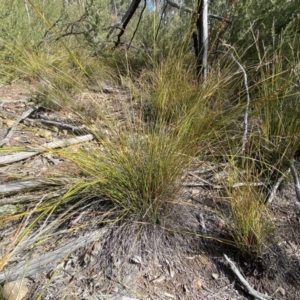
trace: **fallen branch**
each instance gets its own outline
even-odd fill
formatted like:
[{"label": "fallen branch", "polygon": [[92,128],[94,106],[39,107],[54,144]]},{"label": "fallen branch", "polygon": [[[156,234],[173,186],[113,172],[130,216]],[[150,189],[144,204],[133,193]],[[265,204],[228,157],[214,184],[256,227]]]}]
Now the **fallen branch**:
[{"label": "fallen branch", "polygon": [[39,109],[39,106],[36,106],[32,108],[23,113],[22,116],[18,117],[15,121],[13,125],[8,131],[6,135],[0,142],[0,147],[7,143],[14,133],[15,132],[18,125],[21,121],[29,116],[35,111]]},{"label": "fallen branch", "polygon": [[88,134],[88,135],[57,141],[44,144],[40,147],[26,151],[7,155],[0,157],[0,165],[8,164],[14,162],[26,159],[27,158],[34,156],[47,150],[48,149],[52,149],[64,147],[92,140],[94,138],[92,134]]},{"label": "fallen branch", "polygon": [[59,128],[65,129],[70,131],[76,135],[77,134],[88,134],[88,130],[84,128],[74,126],[66,123],[55,121],[48,120],[44,119],[35,119],[27,118],[25,119],[31,122],[38,122],[46,124],[55,126]]},{"label": "fallen branch", "polygon": [[290,164],[291,172],[294,182],[295,190],[297,199],[300,203],[300,185],[298,176],[297,171],[294,164],[294,159],[292,159]]},{"label": "fallen branch", "polygon": [[30,101],[32,99],[30,98],[22,98],[18,100],[11,100],[1,99],[0,102],[0,106],[3,106],[4,104],[19,103],[26,103]]},{"label": "fallen branch", "polygon": [[[63,259],[67,258],[67,256],[76,250],[82,247],[87,245],[92,242],[103,233],[107,229],[103,228],[99,230],[92,233],[89,233],[79,238],[72,241],[56,250],[44,254],[36,258],[31,258],[20,263],[14,267],[11,268],[0,273],[0,283],[4,281],[13,281],[19,278],[23,278],[29,276],[31,276],[37,273],[48,270],[55,269],[58,265],[57,261]],[[55,264],[52,263],[57,262]],[[49,265],[51,263],[53,264]]]},{"label": "fallen branch", "polygon": [[[223,185],[217,185],[209,182],[203,179],[201,180],[204,182],[193,182],[183,183],[183,186],[190,187],[209,187],[215,189],[224,189],[227,187]],[[236,188],[244,186],[266,186],[266,184],[262,182],[245,183],[241,182],[240,183],[236,183],[232,185],[228,186],[228,187],[232,188]]]},{"label": "fallen branch", "polygon": [[275,185],[274,185],[270,194],[268,198],[267,199],[266,203],[267,205],[271,203],[275,197],[277,191],[280,185],[286,176],[290,173],[291,169],[290,167],[277,181]]},{"label": "fallen branch", "polygon": [[261,300],[274,300],[274,298],[263,294],[253,289],[240,272],[232,261],[225,255],[224,256],[229,265],[231,269],[246,289],[250,295],[256,299]]},{"label": "fallen branch", "polygon": [[[39,195],[34,194],[20,195],[2,198],[1,199],[0,201],[1,205],[10,204],[31,204],[40,201],[41,197],[45,201],[53,198],[57,198],[61,196],[68,191],[66,190],[68,189],[61,189],[63,190],[52,192],[48,192],[47,190],[47,194],[42,194],[44,195],[39,194]],[[1,190],[1,186],[0,188]]]},{"label": "fallen branch", "polygon": [[[52,186],[58,186],[67,184],[71,182],[71,180],[67,180],[61,179],[57,180],[45,179],[42,179],[38,180],[31,180],[15,182],[9,182],[5,184],[1,184],[0,187],[0,195],[7,194],[15,193],[20,191],[22,190],[26,190],[40,187],[41,186],[45,187],[45,185]],[[0,201],[2,204],[2,198]]]}]

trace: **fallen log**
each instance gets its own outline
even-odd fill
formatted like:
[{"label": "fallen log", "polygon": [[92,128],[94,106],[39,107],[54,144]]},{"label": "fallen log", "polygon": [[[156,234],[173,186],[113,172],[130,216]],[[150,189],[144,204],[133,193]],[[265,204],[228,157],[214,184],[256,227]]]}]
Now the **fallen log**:
[{"label": "fallen log", "polygon": [[7,155],[0,157],[0,165],[10,164],[11,163],[23,160],[32,156],[34,156],[40,153],[47,151],[47,149],[53,149],[60,148],[92,140],[94,138],[92,134],[87,134],[89,135],[79,136],[79,137],[62,140],[48,143],[44,144],[40,147],[26,151]]}]

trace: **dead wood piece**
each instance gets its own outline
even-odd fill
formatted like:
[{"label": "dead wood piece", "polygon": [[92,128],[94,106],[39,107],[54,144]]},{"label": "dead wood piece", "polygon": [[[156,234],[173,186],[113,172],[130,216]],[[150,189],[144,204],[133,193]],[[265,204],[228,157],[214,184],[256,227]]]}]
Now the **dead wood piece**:
[{"label": "dead wood piece", "polygon": [[[178,4],[170,0],[166,0],[167,4],[171,5],[170,6],[178,9],[188,13],[194,14],[198,13],[196,11],[188,7],[181,5]],[[226,18],[213,14],[209,14],[208,17],[211,18],[219,20],[227,23],[230,24],[232,23],[232,21]]]},{"label": "dead wood piece", "polygon": [[11,154],[0,157],[0,165],[2,165],[20,161],[38,154],[47,150],[48,149],[52,149],[65,147],[79,143],[80,143],[92,140],[94,138],[92,134],[88,134],[88,135],[81,136],[74,138],[67,139],[54,142],[47,143],[42,145],[42,146],[35,149],[31,149],[27,151]]},{"label": "dead wood piece", "polygon": [[18,117],[17,118],[14,123],[13,125],[8,131],[6,135],[0,142],[0,147],[7,143],[12,136],[16,130],[17,126],[21,121],[29,116],[35,111],[39,109],[39,106],[36,106],[32,108],[23,113],[22,116]]},{"label": "dead wood piece", "polygon": [[32,99],[30,98],[20,98],[22,99],[15,100],[11,100],[1,99],[0,102],[0,106],[3,106],[4,104],[19,103],[26,103],[30,101]]},{"label": "dead wood piece", "polygon": [[290,164],[290,167],[292,175],[294,182],[295,190],[297,199],[300,203],[300,185],[298,176],[297,171],[294,164],[294,159],[293,159]]},{"label": "dead wood piece", "polygon": [[232,261],[224,254],[224,256],[229,265],[231,269],[246,289],[248,293],[256,299],[261,300],[275,300],[275,298],[265,295],[257,291],[250,286],[250,285],[240,272]]},{"label": "dead wood piece", "polygon": [[74,240],[56,250],[46,253],[36,258],[30,258],[30,259],[20,263],[14,267],[11,268],[0,273],[0,283],[4,281],[11,281],[33,275],[37,273],[55,268],[58,265],[53,263],[66,258],[70,254],[81,247],[86,246],[90,243],[97,239],[107,229],[103,228],[94,232],[86,234],[84,236]]},{"label": "dead wood piece", "polygon": [[[66,190],[68,189],[64,189],[59,191],[47,193],[48,194],[38,194],[40,195],[35,194],[31,194],[19,196],[14,196],[2,198],[1,199],[0,201],[1,205],[8,204],[21,204],[28,203],[32,204],[37,202],[41,200],[41,198],[45,201],[53,198],[57,198],[61,196],[68,191]],[[0,195],[2,191],[0,185]]]},{"label": "dead wood piece", "polygon": [[[0,195],[3,194],[9,194],[18,192],[22,190],[26,190],[36,188],[41,186],[45,187],[45,185],[52,186],[64,185],[69,183],[72,181],[67,179],[63,180],[55,180],[44,179],[40,180],[31,180],[16,182],[9,182],[5,184],[1,184],[0,187]],[[2,202],[1,199],[0,202]]]},{"label": "dead wood piece", "polygon": [[[217,185],[209,182],[209,181],[202,179],[200,180],[203,182],[192,182],[184,183],[181,185],[188,187],[209,187],[213,189],[224,189],[227,187],[223,185]],[[241,182],[228,186],[228,187],[232,188],[236,188],[244,186],[266,186],[266,184],[262,182],[254,182],[248,183]]]},{"label": "dead wood piece", "polygon": [[120,30],[118,34],[117,35],[117,42],[115,43],[115,47],[118,47],[121,41],[122,40],[120,40],[125,31],[126,28],[128,24],[132,18],[137,9],[141,2],[141,0],[133,0],[130,5],[123,17],[120,23],[115,24],[110,30],[108,34],[107,33],[107,38],[108,40],[116,28]]},{"label": "dead wood piece", "polygon": [[31,122],[38,122],[46,124],[55,126],[59,128],[65,129],[70,131],[76,135],[83,134],[88,134],[88,130],[84,128],[74,126],[66,123],[55,121],[43,119],[35,119],[27,118],[25,119]]},{"label": "dead wood piece", "polygon": [[282,174],[273,187],[266,201],[266,204],[270,204],[274,199],[277,191],[280,185],[286,176],[290,173],[291,169],[290,167],[284,174]]}]

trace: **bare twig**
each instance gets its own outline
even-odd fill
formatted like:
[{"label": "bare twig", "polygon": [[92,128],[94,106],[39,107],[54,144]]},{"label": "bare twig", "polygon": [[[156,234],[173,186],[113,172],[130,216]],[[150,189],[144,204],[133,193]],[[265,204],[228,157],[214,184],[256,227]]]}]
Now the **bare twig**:
[{"label": "bare twig", "polygon": [[128,49],[129,49],[135,36],[140,24],[142,17],[147,5],[147,1],[145,0],[144,1],[144,5],[140,14],[139,19],[134,32],[129,43]]},{"label": "bare twig", "polygon": [[300,202],[300,185],[298,176],[297,171],[294,164],[294,159],[292,159],[290,164],[291,172],[294,182],[296,195],[298,201]]},{"label": "bare twig", "polygon": [[242,65],[238,62],[232,53],[231,54],[232,59],[236,62],[243,73],[244,75],[244,83],[246,91],[246,106],[244,114],[244,134],[242,140],[242,148],[241,152],[244,153],[246,148],[247,143],[248,129],[248,120],[250,101],[250,96],[248,84],[247,74],[245,70]]},{"label": "bare twig", "polygon": [[115,44],[116,47],[119,46],[121,37],[124,33],[127,26],[132,17],[136,11],[141,1],[142,0],[133,0],[130,5],[122,19],[121,22],[115,24],[110,30],[107,35],[107,39],[109,39],[112,34],[115,30],[115,29],[119,29],[120,31],[117,35],[117,41]]},{"label": "bare twig", "polygon": [[68,191],[66,190],[68,189],[60,189],[62,190],[51,192],[47,191],[46,196],[44,193],[43,195],[37,194],[18,195],[13,196],[9,197],[1,198],[1,205],[8,204],[21,204],[25,203],[30,204],[40,201],[41,197],[43,197],[43,200],[49,200],[47,199],[57,198],[61,196]]},{"label": "bare twig", "polygon": [[[203,179],[200,180],[204,182],[190,182],[184,183],[181,185],[188,187],[209,187],[215,189],[223,189],[227,187],[223,185],[217,185]],[[228,187],[232,188],[236,188],[244,186],[266,186],[266,183],[261,182],[257,182],[247,183],[239,182],[241,183],[236,183],[232,185],[228,186]]]},{"label": "bare twig", "polygon": [[27,151],[11,154],[0,157],[0,165],[8,164],[14,162],[18,161],[23,160],[32,156],[34,156],[49,149],[52,149],[64,147],[92,140],[94,138],[92,134],[88,134],[88,135],[81,136],[74,138],[67,139],[54,142],[47,143],[42,145],[42,146],[35,149],[31,149]]},{"label": "bare twig", "polygon": [[[75,239],[67,244],[58,249],[51,252],[46,253],[36,258],[32,258],[28,261],[22,262],[16,266],[4,271],[0,273],[0,282],[3,282],[4,280],[11,281],[15,280],[18,278],[23,278],[27,276],[33,275],[39,272],[52,269],[57,267],[57,261],[66,258],[69,254],[82,247],[87,245],[92,242],[103,233],[107,229],[103,228],[101,229],[87,234],[82,237]],[[55,264],[50,265],[48,264],[56,262]]]},{"label": "bare twig", "polygon": [[266,204],[270,204],[273,200],[275,197],[277,191],[280,185],[286,176],[290,173],[291,169],[290,167],[284,174],[282,174],[273,187],[270,194],[269,193],[269,197],[267,199]]},{"label": "bare twig", "polygon": [[229,54],[234,61],[239,67],[243,73],[244,75],[244,82],[246,93],[246,106],[244,114],[244,132],[242,140],[242,148],[241,150],[242,154],[245,152],[247,143],[248,131],[248,120],[249,112],[250,100],[250,96],[248,84],[247,74],[244,68],[238,61],[232,53],[227,53],[218,50],[218,51],[215,52],[226,54],[228,55]]},{"label": "bare twig", "polygon": [[36,106],[32,108],[23,113],[22,116],[18,117],[15,121],[13,125],[8,131],[6,135],[0,142],[0,147],[7,143],[12,136],[16,129],[18,124],[24,119],[28,117],[30,115],[35,111],[38,110],[39,106]]},{"label": "bare twig", "polygon": [[274,300],[274,298],[263,294],[253,289],[240,272],[232,261],[224,254],[224,256],[229,265],[231,269],[251,296],[252,296],[256,299],[261,300]]},{"label": "bare twig", "polygon": [[[15,182],[9,182],[5,184],[1,184],[0,187],[0,195],[7,194],[15,193],[24,190],[30,189],[37,188],[41,186],[45,187],[46,185],[51,186],[56,186],[65,185],[71,182],[73,180],[66,179],[54,180],[46,179],[43,179],[39,180],[31,180]],[[2,204],[2,199],[1,202]]]},{"label": "bare twig", "polygon": [[68,130],[75,134],[87,134],[88,132],[88,130],[84,128],[74,126],[66,123],[55,121],[48,120],[44,119],[35,119],[27,118],[25,119],[31,122],[38,122],[51,125],[64,129]]},{"label": "bare twig", "polygon": [[[194,14],[198,13],[196,11],[188,7],[181,5],[178,4],[170,0],[166,0],[167,4],[171,5],[170,6],[178,9],[188,13]],[[211,18],[219,20],[227,23],[230,24],[232,23],[232,21],[226,18],[224,18],[220,16],[213,14],[209,14],[208,17]]]},{"label": "bare twig", "polygon": [[30,101],[32,99],[28,98],[22,98],[17,100],[13,100],[1,99],[0,102],[0,106],[3,106],[5,104],[20,103],[26,103]]}]

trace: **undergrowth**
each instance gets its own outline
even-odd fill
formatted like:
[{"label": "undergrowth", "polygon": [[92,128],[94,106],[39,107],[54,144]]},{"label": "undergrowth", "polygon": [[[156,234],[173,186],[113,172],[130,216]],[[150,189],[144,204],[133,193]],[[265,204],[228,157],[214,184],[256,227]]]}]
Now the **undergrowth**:
[{"label": "undergrowth", "polygon": [[[2,219],[6,225],[9,220],[28,216],[21,234],[17,233],[14,240],[2,258],[1,267],[5,265],[12,250],[37,226],[43,224],[39,235],[50,235],[78,212],[90,206],[99,207],[97,224],[120,224],[124,221],[144,222],[153,226],[166,224],[168,219],[176,223],[176,216],[172,212],[184,187],[184,181],[191,165],[197,161],[229,164],[227,177],[222,182],[227,210],[215,212],[224,218],[226,229],[231,237],[229,244],[233,244],[244,255],[259,256],[267,252],[274,229],[265,199],[273,184],[286,171],[299,148],[300,116],[298,83],[299,61],[290,61],[282,54],[280,49],[269,54],[267,50],[262,51],[257,47],[258,57],[254,64],[244,66],[246,75],[251,76],[246,84],[244,80],[244,73],[229,52],[215,57],[211,63],[213,67],[206,78],[196,78],[195,64],[188,46],[190,39],[189,33],[185,38],[176,40],[176,49],[165,49],[159,54],[159,46],[154,56],[150,52],[125,49],[94,51],[85,50],[83,39],[75,50],[75,40],[43,42],[38,48],[29,38],[23,43],[16,34],[11,41],[7,35],[0,40],[1,81],[6,82],[17,78],[31,80],[35,87],[33,98],[35,102],[49,109],[64,109],[77,115],[87,130],[93,134],[94,142],[73,150],[45,150],[71,160],[80,170],[80,175],[73,179],[62,196],[52,198],[49,202],[30,207],[31,211],[13,215]],[[102,103],[97,103],[89,110],[84,103],[79,105],[76,96],[94,84],[99,85],[102,80],[121,86],[130,98],[127,105],[120,107],[125,117],[121,121],[108,113]],[[265,189],[254,186],[253,182],[265,183]],[[228,46],[231,52],[244,53],[242,48],[238,50]],[[237,56],[241,63],[249,61],[242,55]],[[246,135],[246,149],[241,146]],[[249,114],[248,119],[244,119],[246,109]],[[40,28],[39,37],[46,33]],[[246,103],[246,96],[250,96],[250,103]],[[241,181],[243,186],[234,186]],[[168,41],[162,40],[161,46]],[[60,177],[69,177],[67,173]]]}]

